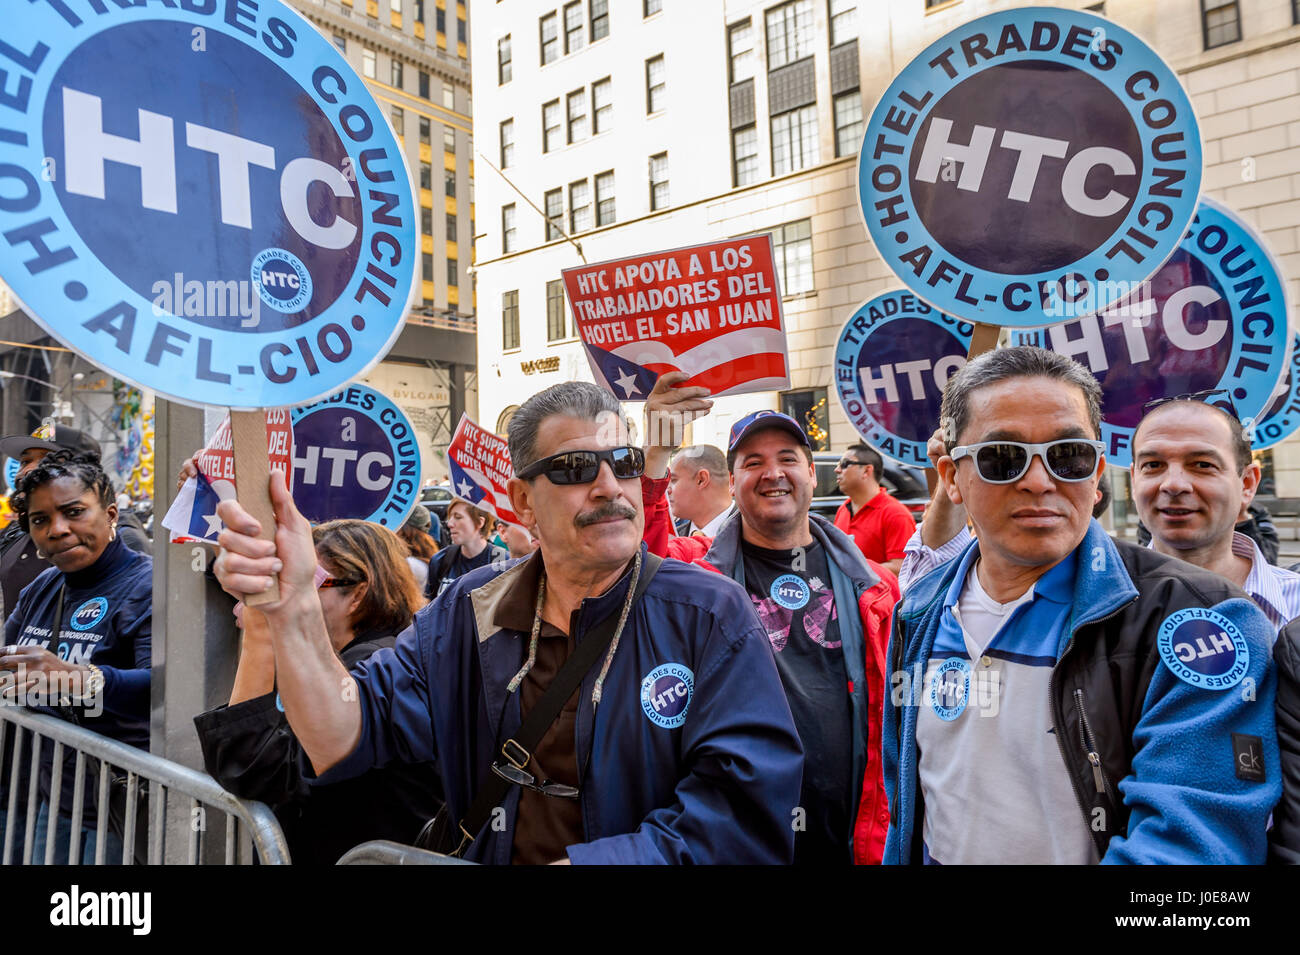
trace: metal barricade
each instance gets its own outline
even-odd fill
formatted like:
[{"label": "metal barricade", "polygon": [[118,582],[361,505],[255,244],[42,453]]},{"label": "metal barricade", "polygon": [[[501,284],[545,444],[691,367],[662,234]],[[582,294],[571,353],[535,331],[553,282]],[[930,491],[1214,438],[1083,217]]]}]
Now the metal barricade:
[{"label": "metal barricade", "polygon": [[[0,770],[0,782],[8,794],[0,809],[5,815],[0,864],[32,864],[38,811],[43,805],[48,818],[43,863],[80,863],[87,782],[95,789],[95,865],[133,863],[141,846],[148,864],[183,861],[187,864],[257,862],[264,864],[287,864],[290,860],[287,844],[272,810],[263,803],[238,798],[226,792],[212,777],[51,716],[8,705],[0,707],[0,753],[13,751]],[[66,752],[75,754],[71,822],[67,857],[55,858]],[[110,803],[114,799],[123,804],[115,834],[123,843],[122,859],[105,859],[110,829]],[[42,804],[38,784],[42,766],[42,747],[53,746],[48,804]],[[207,837],[215,816],[224,816],[224,852]],[[183,832],[186,842],[183,860],[177,846],[167,846],[167,832]],[[142,840],[136,830],[138,819],[146,813],[146,837]],[[124,797],[110,787],[120,785],[113,772],[120,776]],[[148,793],[140,793],[141,783],[148,783]],[[177,825],[167,826],[168,811]],[[17,859],[13,853],[16,846],[22,847]]]},{"label": "metal barricade", "polygon": [[337,865],[435,865],[446,864],[473,865],[477,864],[465,860],[385,840],[377,840],[360,844],[347,852],[339,861]]}]

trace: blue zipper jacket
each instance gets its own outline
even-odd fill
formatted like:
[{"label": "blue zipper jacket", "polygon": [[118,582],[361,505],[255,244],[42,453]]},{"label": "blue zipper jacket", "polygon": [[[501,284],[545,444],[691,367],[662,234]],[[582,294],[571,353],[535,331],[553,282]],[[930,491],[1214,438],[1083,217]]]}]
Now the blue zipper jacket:
[{"label": "blue zipper jacket", "polygon": [[[1267,819],[1281,792],[1280,764],[1274,716],[1276,677],[1271,657],[1274,630],[1264,615],[1241,590],[1217,575],[1126,542],[1114,542],[1094,519],[1078,549],[1072,608],[1061,634],[1050,684],[1056,736],[1082,810],[1103,863],[1260,863],[1265,860]],[[925,697],[922,677],[941,622],[946,597],[962,568],[970,566],[977,540],[963,554],[911,585],[895,615],[889,654],[892,688],[883,728],[885,780],[891,814],[884,863],[903,864],[919,862],[924,800],[918,783],[917,716]]]},{"label": "blue zipper jacket", "polygon": [[[566,849],[572,863],[789,863],[793,855],[792,813],[799,801],[803,755],[765,633],[745,592],[732,581],[676,561],[665,561],[630,614],[605,681],[600,706],[592,707],[592,687],[601,666],[593,666],[581,685],[575,733],[580,775],[580,802],[586,841]],[[327,784],[394,761],[435,763],[441,776],[452,819],[461,820],[504,742],[521,727],[519,696],[505,688],[524,662],[530,634],[495,626],[493,612],[512,582],[540,553],[501,569],[488,566],[462,576],[418,615],[393,648],[380,651],[354,669],[362,712],[362,735],[353,753],[319,778]],[[503,803],[504,825],[485,824],[466,856],[470,861],[509,864],[520,789],[512,786]],[[581,602],[575,641],[623,605],[630,574],[604,594]],[[684,685],[687,703],[658,712],[651,691],[662,694],[672,684],[679,705]]]}]

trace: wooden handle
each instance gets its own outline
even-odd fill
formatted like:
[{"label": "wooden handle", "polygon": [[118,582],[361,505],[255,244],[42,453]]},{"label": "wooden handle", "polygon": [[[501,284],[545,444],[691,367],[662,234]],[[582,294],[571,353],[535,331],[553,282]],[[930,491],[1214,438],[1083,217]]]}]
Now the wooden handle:
[{"label": "wooden handle", "polygon": [[975,322],[967,357],[969,360],[995,349],[1002,327]]},{"label": "wooden handle", "polygon": [[[232,443],[237,499],[241,505],[261,526],[260,538],[274,541],[276,526],[273,507],[269,492],[269,462],[266,414],[264,410],[238,411],[232,409],[230,413]],[[247,607],[255,607],[280,600],[278,576],[269,589],[261,593],[246,596],[244,602]]]}]

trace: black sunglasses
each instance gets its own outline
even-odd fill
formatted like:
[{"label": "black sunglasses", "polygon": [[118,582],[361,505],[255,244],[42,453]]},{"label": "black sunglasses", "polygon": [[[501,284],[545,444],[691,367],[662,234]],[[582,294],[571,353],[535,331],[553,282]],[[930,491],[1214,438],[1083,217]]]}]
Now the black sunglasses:
[{"label": "black sunglasses", "polygon": [[[1143,417],[1152,410],[1166,403],[1177,401],[1198,401],[1227,412],[1240,423],[1240,417],[1227,389],[1209,389],[1201,391],[1157,399],[1147,402],[1143,407]],[[1218,401],[1208,400],[1220,395],[1224,397]]]},{"label": "black sunglasses", "polygon": [[580,794],[577,787],[548,780],[538,784],[534,775],[511,764],[502,765],[499,761],[491,765],[492,772],[499,777],[513,784],[551,797],[574,800],[578,799]]},{"label": "black sunglasses", "polygon": [[644,472],[644,452],[639,448],[627,446],[599,451],[587,450],[568,451],[540,459],[518,472],[516,476],[522,479],[529,479],[544,474],[553,485],[568,485],[590,483],[596,479],[602,461],[608,462],[614,477],[621,480],[640,477]]},{"label": "black sunglasses", "polygon": [[858,465],[867,466],[869,462],[845,459],[843,459],[838,462],[837,466],[842,470],[849,468],[849,467]]}]

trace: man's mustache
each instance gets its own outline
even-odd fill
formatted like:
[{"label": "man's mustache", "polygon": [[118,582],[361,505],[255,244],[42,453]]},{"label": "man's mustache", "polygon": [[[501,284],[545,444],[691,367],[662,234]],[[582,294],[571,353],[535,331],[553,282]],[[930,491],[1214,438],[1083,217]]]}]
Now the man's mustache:
[{"label": "man's mustache", "polygon": [[574,522],[577,527],[583,527],[612,518],[623,518],[634,521],[637,512],[633,507],[623,502],[611,501],[592,510],[581,513],[575,517]]}]

